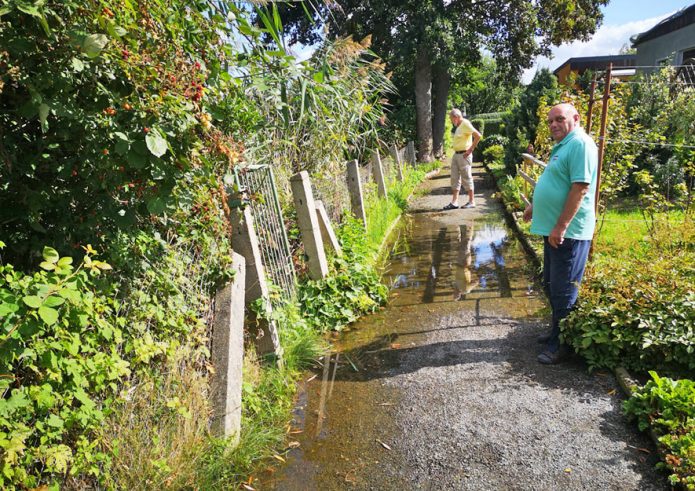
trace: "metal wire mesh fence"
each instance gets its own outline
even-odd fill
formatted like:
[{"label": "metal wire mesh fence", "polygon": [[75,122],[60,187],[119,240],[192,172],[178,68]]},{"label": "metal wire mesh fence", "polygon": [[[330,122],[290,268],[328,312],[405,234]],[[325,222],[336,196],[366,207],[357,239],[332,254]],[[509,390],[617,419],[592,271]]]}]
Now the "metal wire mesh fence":
[{"label": "metal wire mesh fence", "polygon": [[237,170],[236,175],[238,186],[247,192],[250,198],[255,230],[259,240],[263,263],[268,278],[279,290],[280,297],[289,298],[295,294],[296,276],[291,253],[276,189],[272,168],[268,165],[251,165]]}]

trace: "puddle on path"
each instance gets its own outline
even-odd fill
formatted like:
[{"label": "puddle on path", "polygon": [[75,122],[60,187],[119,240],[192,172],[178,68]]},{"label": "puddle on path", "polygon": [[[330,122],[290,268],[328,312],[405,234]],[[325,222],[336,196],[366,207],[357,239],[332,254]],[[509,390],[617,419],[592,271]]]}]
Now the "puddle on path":
[{"label": "puddle on path", "polygon": [[399,435],[392,413],[399,402],[398,388],[384,381],[406,370],[400,362],[409,351],[414,351],[438,325],[437,320],[465,309],[475,312],[475,325],[484,325],[492,319],[537,319],[542,317],[545,306],[522,248],[507,228],[499,211],[494,211],[476,219],[437,213],[417,213],[405,220],[384,273],[384,281],[391,286],[391,300],[383,311],[362,319],[334,340],[335,352],[326,355],[306,382],[302,385],[294,415],[295,438],[285,466],[267,472],[255,485],[259,489],[298,490],[325,490],[378,485],[382,471],[390,489],[408,485],[394,481],[397,469],[406,464],[389,443],[408,435]]}]

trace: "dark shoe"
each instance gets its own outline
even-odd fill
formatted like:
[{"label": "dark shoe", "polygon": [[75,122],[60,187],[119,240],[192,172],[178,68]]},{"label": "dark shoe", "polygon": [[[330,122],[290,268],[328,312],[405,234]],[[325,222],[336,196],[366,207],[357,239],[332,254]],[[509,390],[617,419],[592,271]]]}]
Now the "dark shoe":
[{"label": "dark shoe", "polygon": [[539,355],[537,359],[539,363],[548,365],[552,365],[560,363],[567,357],[567,348],[561,347],[556,351],[544,351]]},{"label": "dark shoe", "polygon": [[449,210],[458,209],[458,206],[451,203],[450,203],[442,208],[444,209],[442,210]]},{"label": "dark shoe", "polygon": [[540,344],[545,344],[549,341],[551,336],[550,333],[545,333],[547,334],[542,334],[537,337],[537,342]]}]

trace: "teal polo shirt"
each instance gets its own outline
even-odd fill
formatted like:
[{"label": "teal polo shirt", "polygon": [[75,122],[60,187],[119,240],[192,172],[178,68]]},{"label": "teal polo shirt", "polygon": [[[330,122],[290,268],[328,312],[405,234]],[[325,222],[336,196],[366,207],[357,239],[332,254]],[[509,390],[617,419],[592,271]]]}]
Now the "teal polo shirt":
[{"label": "teal polo shirt", "polygon": [[594,202],[598,162],[598,154],[596,145],[591,138],[582,128],[576,128],[553,147],[546,167],[539,179],[533,193],[533,208],[531,233],[546,236],[550,234],[563,210],[572,183],[590,183],[589,192],[585,195],[575,216],[568,227],[564,237],[581,240],[592,240],[595,224]]}]

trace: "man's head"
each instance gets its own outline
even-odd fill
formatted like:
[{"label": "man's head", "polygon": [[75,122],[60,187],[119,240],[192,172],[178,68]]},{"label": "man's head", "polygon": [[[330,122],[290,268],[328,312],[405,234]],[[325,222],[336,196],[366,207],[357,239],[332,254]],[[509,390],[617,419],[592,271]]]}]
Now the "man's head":
[{"label": "man's head", "polygon": [[463,121],[463,117],[462,112],[458,109],[452,109],[449,113],[449,115],[451,122],[454,127],[456,127]]},{"label": "man's head", "polygon": [[572,130],[579,126],[579,114],[573,105],[566,103],[562,103],[551,108],[548,114],[548,122],[551,135],[555,142],[559,142],[565,138]]}]

